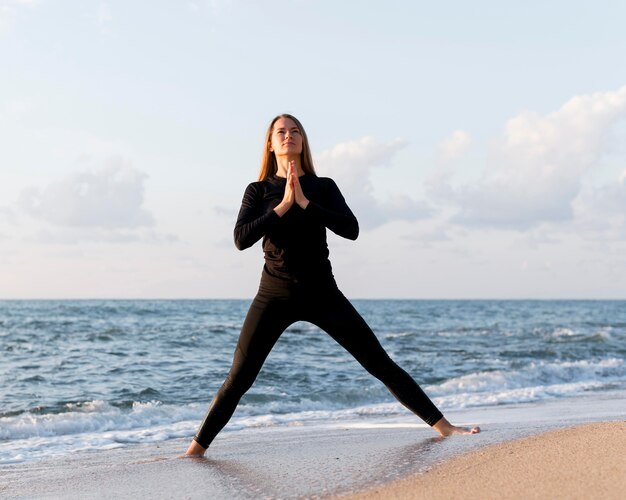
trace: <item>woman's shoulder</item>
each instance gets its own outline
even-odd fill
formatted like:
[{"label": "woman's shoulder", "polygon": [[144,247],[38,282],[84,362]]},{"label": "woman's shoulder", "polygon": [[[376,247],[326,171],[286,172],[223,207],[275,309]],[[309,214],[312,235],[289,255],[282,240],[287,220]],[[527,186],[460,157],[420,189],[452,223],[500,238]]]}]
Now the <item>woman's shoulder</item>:
[{"label": "woman's shoulder", "polygon": [[246,187],[244,193],[244,198],[249,200],[256,199],[260,196],[262,196],[265,191],[262,181],[255,181],[249,183]]},{"label": "woman's shoulder", "polygon": [[323,176],[319,176],[315,174],[314,174],[309,173],[305,174],[304,179],[310,181],[310,182],[322,185],[331,185],[335,184],[334,180],[332,178]]},{"label": "woman's shoulder", "polygon": [[259,180],[251,182],[246,186],[246,190],[249,191],[263,191],[269,184],[268,180],[267,179],[265,180]]},{"label": "woman's shoulder", "polygon": [[314,176],[315,182],[322,187],[326,189],[337,189],[337,185],[335,181],[330,177],[316,176]]},{"label": "woman's shoulder", "polygon": [[279,178],[269,177],[263,180],[259,180],[249,183],[246,188],[246,193],[248,196],[263,197],[266,195],[272,194],[273,195],[276,191],[280,191],[284,190],[284,179],[281,188],[281,182]]}]

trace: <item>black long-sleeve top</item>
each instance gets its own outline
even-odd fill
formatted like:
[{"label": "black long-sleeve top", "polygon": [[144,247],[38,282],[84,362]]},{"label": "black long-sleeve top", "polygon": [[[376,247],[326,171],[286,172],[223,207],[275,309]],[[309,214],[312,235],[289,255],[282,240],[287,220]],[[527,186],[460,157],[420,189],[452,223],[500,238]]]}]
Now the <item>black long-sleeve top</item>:
[{"label": "black long-sleeve top", "polygon": [[299,178],[303,192],[309,203],[305,210],[295,204],[281,217],[273,210],[283,199],[287,179],[274,176],[262,181],[252,183],[247,186],[234,230],[235,244],[240,251],[250,247],[262,238],[265,257],[265,269],[270,275],[292,281],[317,280],[332,277],[332,272],[326,235],[326,228],[343,237],[353,240],[357,238],[359,230],[358,223],[334,181],[329,178],[318,177],[312,174],[305,174]]}]

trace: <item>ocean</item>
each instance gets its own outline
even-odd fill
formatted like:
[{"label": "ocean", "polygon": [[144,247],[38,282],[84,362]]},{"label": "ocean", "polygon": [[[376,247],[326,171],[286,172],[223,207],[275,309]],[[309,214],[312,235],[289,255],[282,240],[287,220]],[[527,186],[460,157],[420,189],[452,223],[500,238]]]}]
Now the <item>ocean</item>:
[{"label": "ocean", "polygon": [[[0,464],[20,463],[87,450],[102,450],[192,437],[213,396],[227,374],[249,300],[103,300],[27,301],[0,301]],[[626,301],[500,301],[356,300],[352,302],[367,321],[393,359],[410,373],[444,412],[583,397],[590,394],[626,394]],[[225,432],[386,418],[414,418],[387,391],[326,334],[309,323],[296,323],[282,335],[251,390],[245,395]]]}]

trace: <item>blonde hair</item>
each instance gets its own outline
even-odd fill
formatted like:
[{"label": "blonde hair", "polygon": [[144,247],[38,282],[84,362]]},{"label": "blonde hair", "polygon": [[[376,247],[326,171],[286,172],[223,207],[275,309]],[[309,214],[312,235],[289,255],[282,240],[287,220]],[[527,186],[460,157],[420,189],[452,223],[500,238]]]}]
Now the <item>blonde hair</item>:
[{"label": "blonde hair", "polygon": [[276,121],[282,118],[287,118],[293,121],[299,129],[303,139],[302,151],[300,157],[300,161],[301,167],[304,173],[316,175],[308,140],[305,130],[299,120],[290,114],[282,114],[275,117],[270,123],[266,133],[264,146],[258,180],[262,181],[276,174],[278,168],[275,155],[270,149],[271,143],[271,135]]}]

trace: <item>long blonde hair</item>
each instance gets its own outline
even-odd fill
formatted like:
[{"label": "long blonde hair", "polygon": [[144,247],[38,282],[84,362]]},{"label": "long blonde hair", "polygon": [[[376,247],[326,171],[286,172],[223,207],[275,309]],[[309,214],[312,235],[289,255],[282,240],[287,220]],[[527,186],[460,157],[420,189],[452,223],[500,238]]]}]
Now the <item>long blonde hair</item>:
[{"label": "long blonde hair", "polygon": [[293,121],[299,129],[303,139],[302,151],[300,157],[301,167],[304,173],[316,175],[308,140],[305,130],[299,120],[290,114],[282,114],[275,117],[270,123],[266,133],[264,146],[258,180],[262,181],[277,173],[278,168],[275,155],[270,149],[271,143],[271,135],[276,121],[282,118],[287,118]]}]

